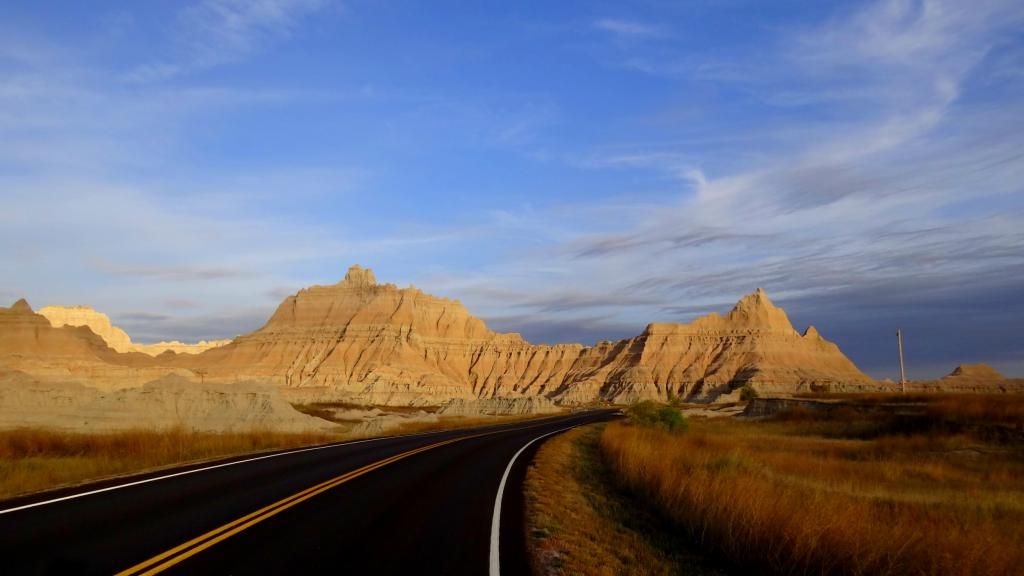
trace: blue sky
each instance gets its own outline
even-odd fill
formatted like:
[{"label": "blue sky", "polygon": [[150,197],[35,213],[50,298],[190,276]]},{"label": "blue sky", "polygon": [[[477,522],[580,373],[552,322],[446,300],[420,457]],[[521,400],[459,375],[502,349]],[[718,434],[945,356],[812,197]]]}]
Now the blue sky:
[{"label": "blue sky", "polygon": [[930,378],[966,361],[988,361],[1010,374],[1024,375],[1024,7],[1015,1],[747,2],[401,2],[305,0],[207,0],[198,2],[7,3],[0,26],[0,301],[27,297],[32,304],[88,304],[108,313],[138,341],[227,337],[259,327],[283,297],[308,284],[337,282],[351,262],[373,267],[380,279],[460,299],[495,330],[520,331],[531,341],[592,341],[633,336],[651,321],[687,321],[707,311],[722,311],[759,285],[788,310],[799,330],[812,323],[873,376],[894,376],[894,330],[903,327],[911,376]]}]

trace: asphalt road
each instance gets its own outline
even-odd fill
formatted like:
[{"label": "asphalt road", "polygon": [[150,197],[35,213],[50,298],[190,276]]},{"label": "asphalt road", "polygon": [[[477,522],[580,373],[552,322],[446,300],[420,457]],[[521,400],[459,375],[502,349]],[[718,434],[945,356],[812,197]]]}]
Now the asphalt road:
[{"label": "asphalt road", "polygon": [[[546,435],[577,425],[613,417],[609,410],[493,427],[342,443],[312,450],[291,451],[257,459],[241,458],[177,469],[0,503],[0,572],[7,574],[295,574],[318,573],[371,574],[492,574],[492,556],[499,552],[501,574],[527,573],[523,524],[522,483],[527,464]],[[492,525],[499,514],[497,542],[492,543]],[[502,499],[495,505],[500,484],[506,475]]]}]

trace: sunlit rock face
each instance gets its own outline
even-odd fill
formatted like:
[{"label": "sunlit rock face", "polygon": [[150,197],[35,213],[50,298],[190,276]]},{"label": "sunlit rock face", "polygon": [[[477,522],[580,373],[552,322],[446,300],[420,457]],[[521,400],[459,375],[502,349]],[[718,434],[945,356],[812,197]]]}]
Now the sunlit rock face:
[{"label": "sunlit rock face", "polygon": [[388,404],[437,404],[448,399],[548,393],[560,386],[583,346],[532,346],[516,334],[500,334],[489,331],[483,321],[470,315],[460,302],[428,295],[413,287],[401,289],[392,284],[378,284],[371,271],[353,265],[342,282],[329,286],[313,286],[285,299],[264,327],[227,345],[196,357],[196,365],[208,371],[211,378],[230,378],[236,375],[267,379],[286,387],[327,388],[362,402]]},{"label": "sunlit rock face", "polygon": [[217,340],[203,341],[193,344],[188,344],[176,341],[168,341],[149,344],[134,343],[124,330],[112,324],[108,316],[87,306],[45,306],[37,312],[46,318],[54,327],[71,326],[85,326],[101,338],[115,351],[124,353],[139,352],[152,356],[156,356],[168,351],[180,354],[196,354],[229,343],[231,340]]},{"label": "sunlit rock face", "polygon": [[589,347],[573,344],[551,346],[530,344],[517,335],[492,332],[457,301],[431,296],[413,287],[401,289],[392,284],[378,284],[371,270],[353,266],[342,281],[332,286],[313,286],[286,298],[263,328],[184,362],[208,373],[210,378],[261,378],[289,388],[307,388],[357,401],[384,404],[437,404],[451,399],[531,395],[544,395],[569,404],[602,399],[622,402],[676,395],[698,400],[726,398],[746,382],[763,391],[792,393],[820,385],[842,390],[875,385],[831,343],[823,339],[812,326],[802,335],[792,327],[784,311],[773,305],[762,289],[742,299],[728,315],[711,314],[688,324],[652,324],[636,338]]},{"label": "sunlit rock face", "polygon": [[100,389],[110,389],[137,386],[171,372],[181,372],[173,368],[159,366],[156,359],[140,353],[120,353],[109,346],[106,341],[86,326],[69,326],[55,327],[43,316],[35,313],[25,300],[20,300],[9,308],[0,307],[0,368],[20,370],[37,377],[84,383]]},{"label": "sunlit rock face", "polygon": [[378,283],[370,270],[353,265],[340,283],[309,287],[285,299],[261,329],[199,354],[145,354],[104,315],[84,307],[51,309],[49,321],[21,300],[10,308],[0,308],[0,368],[14,368],[36,376],[66,378],[107,389],[137,385],[172,372],[209,382],[266,381],[288,390],[290,398],[400,405],[438,405],[456,399],[544,396],[566,405],[603,400],[618,402],[679,397],[701,401],[734,399],[739,388],[748,383],[764,394],[788,394],[812,390],[853,391],[885,388],[862,373],[812,326],[801,335],[761,289],[742,298],[728,315],[710,314],[687,324],[650,324],[638,337],[586,347],[579,344],[532,345],[517,334],[494,333],[458,301],[432,296],[417,289]]},{"label": "sunlit rock face", "polygon": [[112,324],[108,316],[87,306],[46,306],[39,309],[38,313],[46,318],[54,327],[71,326],[75,327],[85,326],[105,341],[108,346],[118,352],[129,352],[134,351],[130,337],[126,332]]},{"label": "sunlit rock face", "polygon": [[823,339],[813,326],[802,335],[794,329],[784,311],[773,304],[762,289],[740,300],[726,317],[713,313],[699,318],[688,324],[651,324],[637,337],[615,343],[604,343],[584,351],[556,398],[564,402],[580,402],[598,398],[622,402],[644,399],[664,399],[675,396],[693,400],[731,399],[739,387],[749,383],[760,392],[789,394],[813,389],[846,390],[877,389],[878,385],[858,369],[834,344]]}]

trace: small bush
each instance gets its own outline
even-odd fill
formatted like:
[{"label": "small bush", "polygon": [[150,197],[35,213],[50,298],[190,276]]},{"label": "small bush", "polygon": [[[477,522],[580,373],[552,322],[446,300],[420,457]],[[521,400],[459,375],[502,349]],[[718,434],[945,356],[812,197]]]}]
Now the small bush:
[{"label": "small bush", "polygon": [[759,393],[757,391],[752,385],[748,383],[743,386],[740,390],[740,397],[741,401],[749,401],[759,397]]},{"label": "small bush", "polygon": [[680,411],[670,406],[662,405],[652,401],[643,401],[633,405],[626,411],[630,422],[638,425],[659,428],[671,432],[685,432],[688,427],[688,422]]}]

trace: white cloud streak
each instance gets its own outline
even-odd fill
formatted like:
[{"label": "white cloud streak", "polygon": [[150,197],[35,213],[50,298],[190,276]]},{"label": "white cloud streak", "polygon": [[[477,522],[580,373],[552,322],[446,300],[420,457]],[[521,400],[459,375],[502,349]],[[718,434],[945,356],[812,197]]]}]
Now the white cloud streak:
[{"label": "white cloud streak", "polygon": [[287,38],[304,18],[322,11],[330,5],[329,0],[204,0],[180,10],[175,40],[179,53],[174,59],[150,62],[137,67],[125,75],[124,79],[130,82],[143,83],[166,80],[187,72],[206,69],[239,61],[262,49],[270,43]]},{"label": "white cloud streak", "polygon": [[612,34],[615,37],[627,39],[648,39],[659,38],[665,36],[665,31],[660,27],[633,20],[610,18],[603,18],[593,22],[593,27],[601,31]]},{"label": "white cloud streak", "polygon": [[[830,298],[878,315],[881,302],[897,302],[891,322],[918,323],[936,314],[921,301],[946,302],[951,311],[968,301],[1001,302],[991,295],[1024,288],[1024,236],[1018,224],[1024,217],[1024,124],[1024,106],[1018,103],[977,104],[962,102],[1000,38],[1024,21],[1024,9],[1014,2],[907,2],[895,0],[873,3],[814,28],[780,31],[788,39],[775,54],[761,54],[772,65],[714,81],[743,87],[769,103],[788,93],[787,106],[814,106],[846,111],[849,121],[825,120],[813,112],[790,126],[791,136],[773,135],[777,153],[763,153],[755,164],[710,174],[687,149],[624,147],[582,163],[596,170],[658,171],[677,182],[679,194],[669,203],[622,212],[595,222],[596,206],[581,207],[579,219],[558,222],[570,228],[586,220],[590,229],[545,252],[545,266],[560,272],[531,273],[529,259],[456,282],[473,305],[500,319],[504,301],[555,322],[568,318],[641,325],[645,321],[692,318],[698,311],[725,308],[742,294],[762,285],[810,319],[815,309],[825,318],[850,320]],[[879,353],[868,346],[860,359],[873,368]],[[652,69],[663,70],[685,60],[670,56]],[[637,304],[610,311],[604,304],[616,299]],[[873,328],[887,335],[890,326],[879,316]],[[1008,363],[1005,350],[988,359]]]}]

